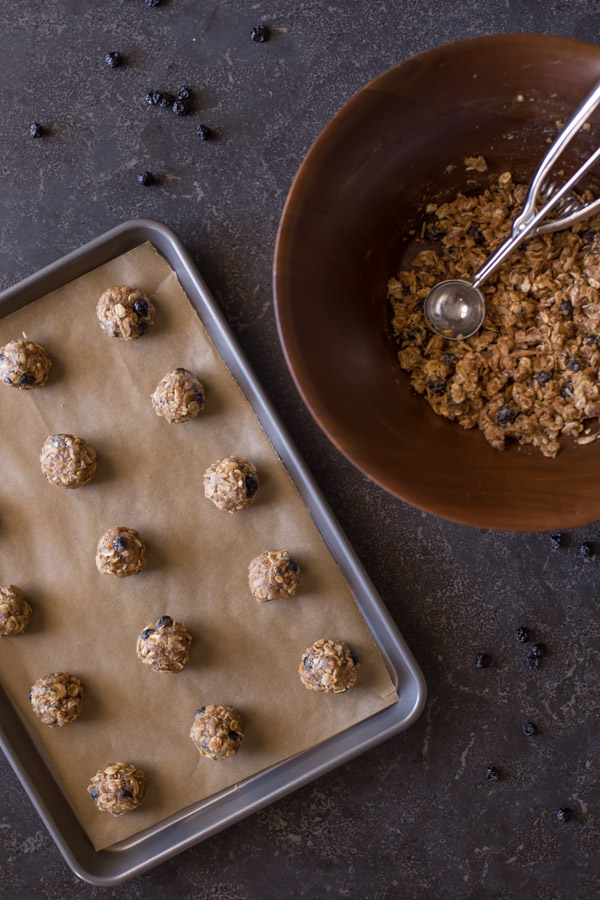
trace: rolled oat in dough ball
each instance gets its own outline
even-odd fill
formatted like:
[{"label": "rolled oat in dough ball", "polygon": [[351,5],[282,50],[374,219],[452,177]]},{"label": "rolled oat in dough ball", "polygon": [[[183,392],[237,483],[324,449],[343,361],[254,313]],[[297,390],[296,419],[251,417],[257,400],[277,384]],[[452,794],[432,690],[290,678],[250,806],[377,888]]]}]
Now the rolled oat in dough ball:
[{"label": "rolled oat in dough ball", "polygon": [[132,529],[122,526],[115,526],[107,531],[101,538],[97,546],[96,559],[96,567],[101,574],[111,574],[121,578],[137,574],[146,566],[146,549],[138,532]]},{"label": "rolled oat in dough ball", "polygon": [[189,661],[192,639],[190,634],[182,623],[174,621],[171,617],[166,615],[161,617],[155,622],[151,623],[144,628],[137,640],[137,656],[148,667],[156,671],[164,673],[176,673],[183,670]]},{"label": "rolled oat in dough ball", "polygon": [[152,405],[157,415],[164,417],[170,424],[176,424],[188,421],[196,417],[204,407],[204,387],[197,377],[191,372],[184,368],[178,368],[164,376],[151,396]]},{"label": "rolled oat in dough ball", "polygon": [[32,609],[26,600],[22,590],[14,585],[0,586],[0,636],[9,636],[21,634],[25,629],[32,615]]},{"label": "rolled oat in dough ball", "polygon": [[240,717],[231,706],[210,705],[197,710],[191,730],[190,737],[201,755],[217,760],[233,756],[237,753],[244,739]]},{"label": "rolled oat in dough ball", "polygon": [[299,668],[300,677],[305,687],[311,690],[337,693],[346,691],[356,683],[359,664],[357,656],[348,645],[340,641],[322,639],[315,642],[303,655]]},{"label": "rolled oat in dough ball", "polygon": [[97,807],[101,811],[110,813],[114,816],[122,815],[136,809],[142,802],[145,791],[146,777],[142,771],[131,763],[118,762],[109,765],[97,772],[91,780],[87,790]]},{"label": "rolled oat in dough ball", "polygon": [[282,597],[290,597],[295,595],[301,583],[301,571],[299,566],[290,556],[287,550],[264,551],[249,563],[249,581],[250,589],[258,602],[270,601]]},{"label": "rolled oat in dough ball", "polygon": [[11,341],[0,348],[0,381],[23,390],[30,390],[45,384],[48,378],[52,365],[52,361],[42,346],[29,340],[23,332],[23,340]]},{"label": "rolled oat in dough ball", "polygon": [[95,473],[97,464],[96,454],[93,448],[88,445],[84,439],[70,434],[57,434],[49,436],[43,444],[40,458],[43,475],[53,484],[72,489],[85,485],[92,479]]},{"label": "rolled oat in dough ball", "polygon": [[53,673],[37,680],[29,692],[29,697],[34,713],[45,724],[51,726],[64,726],[69,724],[77,718],[82,710],[83,694],[83,688],[79,679],[67,673]]},{"label": "rolled oat in dough ball", "polygon": [[127,341],[136,339],[147,332],[149,327],[153,322],[155,310],[147,294],[141,289],[129,286],[117,286],[107,290],[101,295],[96,308],[98,318],[101,326],[105,333],[113,337]]},{"label": "rolled oat in dough ball", "polygon": [[204,478],[205,497],[211,500],[218,509],[225,510],[232,513],[245,508],[253,503],[258,492],[259,484],[256,467],[244,457],[232,456],[217,461],[206,470]]}]

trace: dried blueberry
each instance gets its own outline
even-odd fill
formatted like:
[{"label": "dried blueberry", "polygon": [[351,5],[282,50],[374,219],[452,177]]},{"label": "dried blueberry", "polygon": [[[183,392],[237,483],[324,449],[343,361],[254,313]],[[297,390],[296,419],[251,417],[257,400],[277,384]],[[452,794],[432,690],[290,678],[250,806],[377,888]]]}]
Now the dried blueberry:
[{"label": "dried blueberry", "polygon": [[206,752],[209,752],[209,747],[207,743],[206,742],[202,742],[201,745],[202,749]]},{"label": "dried blueberry", "polygon": [[182,367],[177,367],[175,370],[176,373],[188,373],[186,372],[189,371]]},{"label": "dried blueberry", "polygon": [[173,112],[178,116],[185,116],[189,111],[189,106],[188,102],[181,100],[177,100],[173,103],[172,108]]},{"label": "dried blueberry", "polygon": [[145,98],[145,102],[149,105],[159,105],[162,97],[162,94],[158,91],[151,91],[146,94]]},{"label": "dried blueberry", "polygon": [[158,619],[156,624],[157,628],[163,627],[163,626],[167,627],[171,627],[173,624],[173,620],[170,616],[164,615],[166,616],[162,616]]},{"label": "dried blueberry", "polygon": [[436,226],[437,225],[433,223],[427,225],[425,231],[425,236],[428,241],[432,242],[436,242],[440,240],[443,234]]},{"label": "dried blueberry", "polygon": [[490,655],[486,653],[479,653],[475,658],[475,666],[478,668],[486,668],[490,666],[492,660]]},{"label": "dried blueberry", "polygon": [[197,391],[194,396],[194,400],[200,405],[204,403],[204,396],[202,392],[203,391]]},{"label": "dried blueberry", "polygon": [[185,87],[181,87],[178,91],[177,95],[177,99],[184,101],[189,101],[191,97],[191,92],[189,88]]},{"label": "dried blueberry", "polygon": [[532,645],[531,648],[531,654],[535,657],[540,658],[546,655],[547,651],[546,647],[543,643],[539,642]]},{"label": "dried blueberry", "polygon": [[600,345],[600,336],[596,334],[592,333],[586,336],[586,344],[591,347]]},{"label": "dried blueberry", "polygon": [[19,381],[19,386],[28,386],[34,383],[35,379],[35,376],[29,373],[22,375]]},{"label": "dried blueberry", "polygon": [[128,790],[124,788],[123,788],[118,791],[118,798],[122,799],[131,798],[133,797],[133,793]]},{"label": "dried blueberry", "polygon": [[573,385],[572,381],[566,381],[561,388],[561,396],[565,399],[570,399],[573,395]]},{"label": "dried blueberry", "polygon": [[203,124],[199,124],[196,129],[196,132],[201,141],[205,141],[210,139],[212,135],[212,131],[209,126]]},{"label": "dried blueberry", "polygon": [[565,300],[561,302],[559,309],[560,314],[564,317],[568,317],[572,314],[573,308],[571,301]]},{"label": "dried blueberry", "polygon": [[152,173],[148,171],[145,171],[138,176],[138,181],[141,185],[146,186],[150,186],[156,182]]},{"label": "dried blueberry", "polygon": [[94,801],[98,799],[99,794],[98,789],[94,787],[90,792],[90,796]]},{"label": "dried blueberry", "polygon": [[44,132],[43,128],[42,128],[41,124],[37,123],[33,123],[30,127],[29,131],[30,137],[34,138],[38,138],[42,136]]},{"label": "dried blueberry", "polygon": [[205,707],[200,707],[202,708],[197,709],[195,715],[200,715],[205,712]]},{"label": "dried blueberry", "polygon": [[556,815],[557,820],[562,823],[565,823],[571,820],[572,815],[572,811],[569,807],[565,807],[557,810]]},{"label": "dried blueberry", "polygon": [[287,563],[287,568],[293,572],[297,572],[298,570],[298,565],[294,560],[290,558]]},{"label": "dried blueberry", "polygon": [[148,330],[149,327],[147,322],[143,319],[137,323],[137,328],[139,335],[145,334]]},{"label": "dried blueberry", "polygon": [[123,58],[118,51],[111,51],[106,55],[105,60],[107,66],[114,68],[121,66],[123,62]]},{"label": "dried blueberry", "polygon": [[594,545],[588,542],[584,542],[578,546],[578,552],[582,557],[587,558],[591,558],[594,554]]},{"label": "dried blueberry", "polygon": [[175,97],[170,92],[166,92],[161,95],[158,104],[159,108],[167,108],[173,105],[175,101]]},{"label": "dried blueberry", "polygon": [[554,549],[558,549],[563,545],[565,538],[564,533],[552,533],[549,537],[551,545]]},{"label": "dried blueberry", "polygon": [[128,539],[124,536],[118,536],[113,539],[112,545],[114,550],[121,552],[129,548],[129,544]]},{"label": "dried blueberry", "polygon": [[501,778],[501,773],[499,769],[493,765],[489,765],[485,771],[485,776],[487,780],[492,781],[497,781]]},{"label": "dried blueberry", "polygon": [[498,425],[506,425],[511,424],[515,419],[517,414],[513,407],[506,405],[502,405],[498,410],[496,414],[496,421]]},{"label": "dried blueberry", "polygon": [[259,43],[263,43],[270,39],[270,29],[265,24],[260,24],[252,29],[251,34],[251,38],[253,42]]},{"label": "dried blueberry", "polygon": [[451,367],[456,365],[456,357],[452,352],[447,352],[442,354],[441,359],[444,364]]},{"label": "dried blueberry", "polygon": [[552,378],[551,374],[545,371],[541,371],[536,377],[538,382],[541,386],[545,386]]},{"label": "dried blueberry", "polygon": [[476,244],[480,244],[484,243],[484,238],[482,233],[478,226],[472,225],[467,231],[467,235],[473,238]]},{"label": "dried blueberry", "polygon": [[575,358],[568,358],[566,362],[566,368],[571,371],[576,372],[581,369],[581,365],[579,361]]},{"label": "dried blueberry", "polygon": [[235,741],[239,740],[239,736],[236,732],[229,730],[228,735],[229,739]]},{"label": "dried blueberry", "polygon": [[527,663],[528,667],[536,669],[540,667],[541,663],[541,657],[531,654],[527,656]]},{"label": "dried blueberry", "polygon": [[248,476],[245,478],[246,494],[248,498],[253,497],[256,493],[258,489],[258,479],[254,476]]},{"label": "dried blueberry", "polygon": [[133,307],[135,312],[140,318],[145,318],[148,314],[148,304],[145,298],[138,298],[134,303]]},{"label": "dried blueberry", "polygon": [[527,736],[532,736],[537,733],[537,729],[535,725],[531,722],[525,722],[522,727],[523,734]]},{"label": "dried blueberry", "polygon": [[358,658],[357,654],[353,651],[350,651],[350,655],[351,659],[355,666],[358,665]]},{"label": "dried blueberry", "polygon": [[28,696],[30,701],[32,698],[32,690],[30,690]]},{"label": "dried blueberry", "polygon": [[515,630],[514,634],[515,638],[519,642],[528,642],[530,635],[529,629],[525,626],[521,626]]},{"label": "dried blueberry", "polygon": [[303,658],[303,663],[306,670],[307,670],[311,668],[310,660],[309,656],[307,656]]},{"label": "dried blueberry", "polygon": [[162,1],[163,0],[145,0],[145,5],[150,8],[155,8],[160,6]]},{"label": "dried blueberry", "polygon": [[440,377],[435,377],[429,380],[428,387],[429,390],[432,395],[439,395],[444,393],[446,389],[446,383],[444,379]]},{"label": "dried blueberry", "polygon": [[597,233],[597,232],[593,231],[589,229],[584,230],[586,231],[580,232],[579,235],[583,242],[583,243],[588,245],[592,244]]},{"label": "dried blueberry", "polygon": [[141,637],[143,640],[147,640],[150,635],[150,634],[154,633],[155,629],[151,627],[146,629],[142,632]]}]

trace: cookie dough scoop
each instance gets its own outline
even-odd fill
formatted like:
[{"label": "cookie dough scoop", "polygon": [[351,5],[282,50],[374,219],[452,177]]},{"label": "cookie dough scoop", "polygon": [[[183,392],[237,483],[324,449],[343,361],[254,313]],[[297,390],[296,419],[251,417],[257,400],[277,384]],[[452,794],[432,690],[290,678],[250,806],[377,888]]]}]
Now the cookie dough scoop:
[{"label": "cookie dough scoop", "polygon": [[171,674],[181,672],[186,666],[190,657],[192,638],[185,626],[181,623],[173,620],[170,616],[164,615],[155,622],[151,623],[144,628],[137,640],[137,656],[146,666],[155,671]]},{"label": "cookie dough scoop", "polygon": [[57,726],[62,727],[71,724],[81,713],[84,693],[81,681],[68,673],[52,673],[37,680],[30,690],[29,697],[33,711],[43,724],[53,727]]},{"label": "cookie dough scoop", "polygon": [[11,636],[21,634],[25,629],[32,615],[32,610],[21,589],[13,585],[0,586],[0,636]]},{"label": "cookie dough scoop", "polygon": [[265,551],[250,562],[248,575],[250,590],[258,602],[264,602],[282,598],[287,598],[295,595],[301,583],[302,577],[300,568],[297,562],[291,558],[288,550],[276,550],[272,551]]},{"label": "cookie dough scoop", "polygon": [[146,548],[138,532],[132,529],[122,526],[115,526],[107,531],[101,538],[98,544],[95,558],[97,570],[102,574],[110,574],[120,578],[137,574],[146,566]]},{"label": "cookie dough scoop", "polygon": [[126,341],[135,340],[147,332],[154,319],[155,310],[147,294],[141,289],[129,286],[118,286],[106,290],[99,298],[96,309],[98,319],[103,330],[109,336]]},{"label": "cookie dough scoop", "polygon": [[259,488],[258,474],[255,466],[243,456],[232,456],[217,461],[207,469],[204,475],[204,481],[205,497],[211,500],[218,509],[233,513],[246,508],[254,502]]},{"label": "cookie dough scoop", "polygon": [[27,335],[23,332],[23,339],[10,342],[0,348],[0,381],[21,390],[30,390],[44,385],[48,378],[52,365],[52,361],[42,346],[28,339]]},{"label": "cookie dough scoop", "polygon": [[143,772],[132,763],[117,762],[108,765],[93,776],[87,790],[99,811],[108,812],[114,816],[119,816],[135,810],[143,800],[147,778]]},{"label": "cookie dough scoop", "polygon": [[151,396],[152,405],[157,415],[163,417],[171,424],[179,424],[195,418],[204,407],[205,392],[204,387],[197,377],[187,369],[180,367],[166,374],[162,379]]},{"label": "cookie dough scoop", "polygon": [[96,451],[82,438],[71,434],[55,434],[48,437],[43,444],[40,456],[41,467],[44,475],[52,484],[70,489],[74,489],[86,485],[93,477],[96,471],[97,463]]},{"label": "cookie dough scoop", "polygon": [[231,705],[209,705],[199,708],[196,712],[190,733],[190,737],[201,756],[205,756],[215,760],[220,760],[234,756],[239,750],[244,739],[240,717]]},{"label": "cookie dough scoop", "polygon": [[356,683],[359,664],[357,656],[346,643],[336,640],[322,639],[317,641],[304,652],[299,668],[299,673],[302,682],[307,689],[315,691],[337,693],[345,692]]}]

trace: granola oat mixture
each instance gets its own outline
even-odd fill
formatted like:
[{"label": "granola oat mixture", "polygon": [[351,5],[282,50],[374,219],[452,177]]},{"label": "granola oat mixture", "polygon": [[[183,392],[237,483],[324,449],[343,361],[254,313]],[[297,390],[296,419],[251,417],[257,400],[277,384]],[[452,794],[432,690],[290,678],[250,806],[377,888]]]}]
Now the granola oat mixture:
[{"label": "granola oat mixture", "polygon": [[29,340],[27,335],[23,332],[23,340],[11,341],[0,348],[0,381],[23,390],[30,390],[45,384],[48,378],[52,365],[52,361],[42,346]]},{"label": "granola oat mixture", "polygon": [[71,489],[75,489],[88,483],[94,476],[97,464],[96,453],[82,438],[68,434],[57,434],[48,436],[42,447],[40,459],[43,474],[53,484]]},{"label": "granola oat mixture", "polygon": [[217,760],[234,756],[240,748],[244,738],[240,717],[232,706],[211,705],[197,709],[191,730],[190,737],[201,755]]},{"label": "granola oat mixture", "polygon": [[216,462],[207,469],[204,475],[204,481],[205,497],[213,502],[218,509],[234,513],[249,506],[254,502],[259,486],[257,471],[254,465],[244,457],[232,456]]},{"label": "granola oat mixture", "polygon": [[142,771],[131,763],[118,762],[109,765],[97,772],[92,778],[87,790],[99,810],[117,816],[127,813],[137,808],[143,800],[147,778]]},{"label": "granola oat mixture", "polygon": [[251,591],[257,601],[261,602],[274,600],[281,597],[290,597],[296,594],[301,582],[301,571],[299,566],[290,556],[287,550],[279,550],[277,551],[265,551],[250,562],[249,567],[249,583]]},{"label": "granola oat mixture", "polygon": [[152,405],[157,415],[165,418],[170,424],[176,424],[188,421],[196,417],[204,407],[204,387],[197,377],[191,372],[181,367],[165,375],[151,396]]},{"label": "granola oat mixture", "polygon": [[356,683],[359,664],[357,656],[346,643],[334,640],[321,639],[317,641],[304,652],[299,668],[299,672],[302,682],[309,690],[338,693],[346,691]]},{"label": "granola oat mixture", "polygon": [[402,271],[387,284],[393,309],[393,327],[401,345],[398,355],[401,367],[409,374],[412,387],[424,396],[436,413],[458,422],[464,429],[479,427],[493,448],[504,449],[507,439],[535,446],[547,457],[557,456],[561,435],[568,435],[582,445],[596,440],[600,403],[600,216],[569,229],[532,238],[515,251],[482,288],[486,301],[486,318],[479,333],[463,341],[449,341],[429,331],[423,315],[423,301],[432,286],[444,278],[470,278],[490,254],[510,234],[512,223],[522,206],[528,187],[513,183],[510,172],[504,172],[476,197],[460,194],[451,202],[427,207],[433,218],[423,226],[422,235],[433,247],[420,251],[407,271]]},{"label": "granola oat mixture", "polygon": [[101,296],[97,304],[96,311],[101,326],[105,333],[113,337],[128,341],[136,339],[147,332],[149,327],[153,322],[155,310],[147,294],[141,289],[129,286],[118,286],[106,290]]},{"label": "granola oat mixture", "polygon": [[146,566],[146,548],[138,532],[132,529],[122,526],[116,526],[106,531],[98,543],[95,561],[98,571],[103,574],[111,574],[120,578],[137,574]]},{"label": "granola oat mixture", "polygon": [[151,623],[144,628],[137,640],[137,656],[147,667],[162,673],[177,673],[182,671],[187,665],[190,655],[192,638],[184,625],[165,615],[160,617],[156,622]]},{"label": "granola oat mixture", "polygon": [[38,679],[32,687],[29,693],[29,697],[34,713],[46,726],[66,726],[75,720],[81,712],[83,699],[83,688],[79,679],[67,673],[53,673]]},{"label": "granola oat mixture", "polygon": [[0,636],[11,636],[21,634],[25,629],[32,615],[32,610],[21,589],[13,585],[0,586]]}]

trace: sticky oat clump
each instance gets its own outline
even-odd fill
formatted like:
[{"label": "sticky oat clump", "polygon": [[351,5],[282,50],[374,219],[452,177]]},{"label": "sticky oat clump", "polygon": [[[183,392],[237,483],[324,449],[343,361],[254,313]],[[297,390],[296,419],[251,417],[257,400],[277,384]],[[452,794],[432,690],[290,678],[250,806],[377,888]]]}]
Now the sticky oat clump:
[{"label": "sticky oat clump", "polygon": [[171,424],[179,424],[195,418],[204,407],[204,388],[197,376],[185,368],[180,367],[165,375],[159,383],[151,397],[153,408],[158,416],[164,417]]},{"label": "sticky oat clump", "polygon": [[190,733],[190,737],[201,756],[205,756],[217,760],[233,757],[239,750],[244,739],[244,735],[240,717],[233,707],[228,705],[209,705],[199,708],[196,712]]},{"label": "sticky oat clump", "polygon": [[52,361],[43,347],[32,341],[23,332],[23,339],[9,342],[0,348],[0,381],[21,390],[30,390],[44,385],[48,378],[52,365]]},{"label": "sticky oat clump", "polygon": [[32,615],[32,610],[21,589],[13,585],[0,586],[0,636],[11,636],[23,633]]},{"label": "sticky oat clump", "polygon": [[43,444],[40,456],[41,467],[44,475],[52,484],[70,489],[75,489],[88,483],[93,477],[96,471],[97,459],[95,451],[83,438],[70,434],[56,434],[49,436]]},{"label": "sticky oat clump", "polygon": [[217,461],[206,470],[203,479],[206,498],[211,500],[218,509],[233,513],[246,508],[254,502],[259,488],[258,474],[255,466],[243,456],[232,456]]},{"label": "sticky oat clump", "polygon": [[324,639],[320,639],[305,651],[300,662],[299,671],[301,681],[307,689],[315,691],[337,693],[344,692],[356,684],[359,665],[358,657],[350,647],[343,641]]},{"label": "sticky oat clump", "polygon": [[142,289],[129,286],[118,286],[106,290],[101,296],[97,303],[96,312],[103,331],[110,336],[127,341],[135,340],[147,332],[154,319],[155,309],[149,297]]},{"label": "sticky oat clump", "polygon": [[149,668],[158,672],[171,674],[181,672],[189,662],[192,640],[191,635],[183,623],[175,621],[172,617],[165,615],[145,626],[137,640],[137,657]]},{"label": "sticky oat clump", "polygon": [[119,816],[135,810],[141,803],[144,796],[147,779],[143,771],[131,763],[117,762],[111,764],[100,770],[93,776],[87,790],[98,809],[103,812],[108,812],[114,816]]},{"label": "sticky oat clump", "polygon": [[37,717],[41,719],[42,723],[51,727],[63,727],[74,721],[81,713],[84,693],[81,681],[76,677],[64,672],[46,675],[37,680],[29,692],[29,697],[33,711]]},{"label": "sticky oat clump", "polygon": [[288,597],[295,595],[301,583],[302,577],[300,568],[297,562],[291,558],[288,550],[276,550],[274,551],[265,551],[249,563],[249,585],[252,593],[257,601],[262,602]]},{"label": "sticky oat clump", "polygon": [[564,231],[541,235],[526,241],[482,287],[486,302],[486,317],[480,332],[463,341],[450,341],[430,331],[423,315],[423,302],[430,289],[441,280],[452,278],[469,279],[511,231],[512,223],[523,204],[528,186],[514,183],[510,172],[504,172],[475,197],[459,193],[453,201],[427,208],[433,215],[423,225],[422,238],[429,245],[417,253],[410,266],[389,281],[388,291],[393,310],[393,327],[400,344],[398,356],[401,367],[409,374],[411,386],[426,399],[436,413],[457,422],[465,429],[478,427],[492,447],[502,450],[508,441],[532,445],[551,458],[559,452],[562,435],[584,444],[596,440],[600,403],[600,216]]},{"label": "sticky oat clump", "polygon": [[147,565],[146,548],[138,532],[133,529],[123,526],[115,526],[106,531],[98,543],[95,560],[97,569],[101,574],[111,574],[119,578],[126,577],[137,574]]}]

